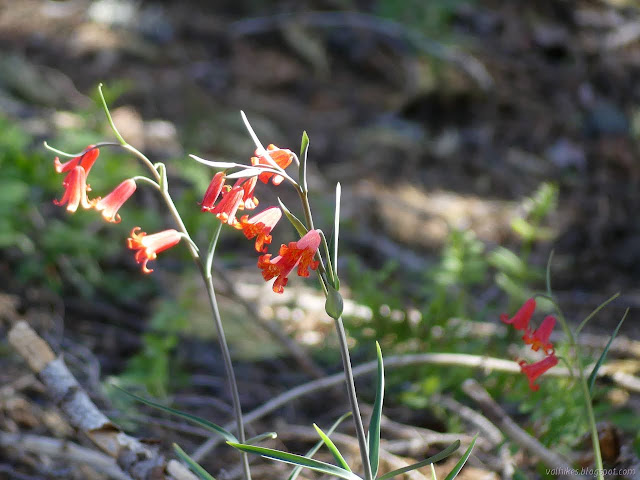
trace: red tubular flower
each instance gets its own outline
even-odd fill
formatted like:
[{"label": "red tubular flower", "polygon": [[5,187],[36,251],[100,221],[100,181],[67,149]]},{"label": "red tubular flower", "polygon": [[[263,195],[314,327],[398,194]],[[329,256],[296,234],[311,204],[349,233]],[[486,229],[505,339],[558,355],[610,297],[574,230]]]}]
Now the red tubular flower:
[{"label": "red tubular flower", "polygon": [[237,211],[243,202],[244,189],[241,184],[242,180],[240,178],[229,191],[222,193],[222,198],[218,204],[209,210],[210,212],[214,214],[223,222],[233,226],[238,222],[235,216]]},{"label": "red tubular flower", "polygon": [[257,183],[258,177],[252,177],[243,182],[243,202],[241,206],[242,209],[249,209],[247,210],[255,209],[259,203],[259,201],[254,195],[255,188]]},{"label": "red tubular flower", "polygon": [[127,245],[129,249],[138,250],[135,254],[135,259],[138,264],[142,264],[142,271],[147,274],[151,273],[153,270],[147,268],[147,261],[157,259],[157,254],[174,246],[180,242],[182,235],[174,229],[165,230],[148,236],[145,232],[136,233],[142,228],[135,226],[131,232],[131,237],[127,239]]},{"label": "red tubular flower", "polygon": [[89,200],[87,196],[86,173],[85,169],[81,166],[75,166],[68,173],[63,182],[63,186],[66,190],[61,200],[54,200],[54,204],[61,206],[67,204],[66,210],[70,212],[75,212],[80,204],[85,209],[91,208],[96,204],[97,200]]},{"label": "red tubular flower", "polygon": [[117,213],[120,207],[129,199],[136,189],[136,182],[132,179],[127,179],[119,185],[110,193],[104,198],[99,200],[95,206],[96,210],[100,211],[105,220],[112,223],[119,223],[121,219],[120,215]]},{"label": "red tubular flower", "polygon": [[89,145],[85,150],[85,153],[62,164],[57,156],[54,160],[54,168],[57,173],[69,172],[74,168],[78,166],[83,167],[87,176],[88,176],[89,172],[99,155],[99,149],[94,147],[93,145]]},{"label": "red tubular flower", "polygon": [[553,354],[552,354],[539,361],[528,365],[525,361],[520,361],[519,363],[521,370],[527,377],[529,381],[529,385],[532,391],[537,391],[540,387],[534,383],[537,378],[551,368],[558,364],[558,358]]},{"label": "red tubular flower", "polygon": [[514,328],[518,330],[526,330],[536,307],[536,302],[534,298],[532,298],[527,300],[514,316],[510,320],[508,315],[504,314],[500,315],[501,321],[508,324],[513,324]]},{"label": "red tubular flower", "polygon": [[221,193],[225,184],[225,176],[223,172],[217,172],[214,176],[207,189],[204,196],[203,200],[201,204],[202,206],[201,211],[209,211],[213,209],[215,201],[217,200]]},{"label": "red tubular flower", "polygon": [[287,246],[283,244],[280,249],[279,256],[271,260],[271,254],[261,255],[258,261],[258,266],[262,271],[263,278],[267,281],[277,276],[273,286],[274,293],[283,293],[284,289],[288,282],[288,276],[293,269],[297,266],[297,272],[299,276],[305,277],[309,276],[309,268],[315,270],[318,266],[320,262],[312,260],[319,246],[321,240],[320,235],[318,230],[311,230],[297,242],[290,242]]},{"label": "red tubular flower", "polygon": [[[267,150],[272,161],[266,158],[266,154],[260,154],[257,149],[255,152],[255,156],[251,158],[252,165],[256,166],[260,165],[265,166],[273,166],[273,162],[285,170],[291,163],[293,158],[293,153],[287,149],[281,149],[274,145],[268,145]],[[283,176],[269,172],[264,172],[259,175],[259,180],[266,184],[271,178],[274,185],[279,185],[284,180]]]},{"label": "red tubular flower", "polygon": [[266,252],[265,244],[270,244],[272,240],[271,232],[282,216],[282,213],[279,207],[270,207],[249,219],[248,215],[242,216],[236,228],[241,229],[248,240],[256,237],[255,248],[257,252]]},{"label": "red tubular flower", "polygon": [[532,333],[528,328],[525,332],[524,336],[522,337],[525,344],[530,345],[533,350],[538,351],[541,346],[547,355],[552,354],[554,350],[552,344],[549,340],[551,334],[557,320],[552,316],[546,316],[538,328]]}]

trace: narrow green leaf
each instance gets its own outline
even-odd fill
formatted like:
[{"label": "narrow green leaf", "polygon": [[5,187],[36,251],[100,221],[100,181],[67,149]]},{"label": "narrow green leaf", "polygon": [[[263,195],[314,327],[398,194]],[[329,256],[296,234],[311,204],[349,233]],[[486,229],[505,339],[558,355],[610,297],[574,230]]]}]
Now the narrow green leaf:
[{"label": "narrow green leaf", "polygon": [[436,473],[433,462],[432,464],[431,462],[430,466],[431,468],[432,480],[437,480],[437,478]]},{"label": "narrow green leaf", "polygon": [[376,341],[377,365],[377,389],[368,431],[369,460],[371,469],[374,479],[377,475],[379,464],[380,428],[384,394],[384,367],[382,354],[380,346]]},{"label": "narrow green leaf", "polygon": [[577,336],[587,323],[592,318],[600,311],[605,307],[611,302],[621,295],[618,292],[602,303],[591,312],[578,326],[575,331],[574,336]]},{"label": "narrow green leaf", "polygon": [[299,181],[303,192],[308,192],[307,175],[307,159],[309,144],[309,139],[306,131],[303,131],[301,143],[299,173]]},{"label": "narrow green leaf", "polygon": [[278,200],[280,207],[290,222],[294,227],[301,237],[305,235],[308,231],[304,224],[286,207],[279,197]]},{"label": "narrow green leaf", "polygon": [[548,296],[552,298],[551,277],[551,267],[554,254],[554,250],[552,249],[549,255],[549,256],[546,267],[546,291]]},{"label": "narrow green leaf", "polygon": [[[246,168],[241,170],[240,170],[231,174],[225,175],[225,178],[229,179],[233,179],[249,177],[253,177],[257,176],[267,169],[251,168]],[[270,171],[274,172],[273,170]]]},{"label": "narrow green leaf", "polygon": [[449,456],[458,449],[461,441],[457,440],[442,451],[435,455],[415,464],[395,470],[379,477],[377,480],[387,480],[408,472],[439,461]]},{"label": "narrow green leaf", "polygon": [[473,439],[470,445],[462,457],[451,472],[447,476],[444,480],[453,480],[458,474],[462,469],[464,465],[468,459],[475,445],[478,435],[476,434]]},{"label": "narrow green leaf", "polygon": [[174,442],[173,447],[175,452],[178,457],[187,464],[190,468],[200,479],[205,480],[215,480],[215,478],[208,473],[205,469],[196,462],[185,452],[176,444]]},{"label": "narrow green leaf", "polygon": [[136,395],[125,390],[114,384],[114,387],[131,397],[140,402],[171,414],[178,416],[198,425],[208,430],[221,435],[225,440],[230,441],[237,442],[237,438],[232,434],[223,428],[213,423],[201,418],[163,405]]},{"label": "narrow green leaf", "polygon": [[340,217],[341,201],[341,185],[339,181],[336,185],[336,200],[334,220],[334,224],[333,247],[334,245],[333,257],[334,277],[336,280],[336,288],[339,289],[338,270],[338,249]]},{"label": "narrow green leaf", "polygon": [[314,423],[313,426],[321,438],[324,443],[330,451],[340,466],[347,471],[352,472],[349,466],[345,460],[332,440]]},{"label": "narrow green leaf", "polygon": [[245,452],[257,454],[266,458],[269,458],[286,463],[297,465],[330,475],[348,480],[363,480],[359,477],[351,472],[330,464],[312,459],[302,456],[267,448],[231,442],[226,442],[231,446]]},{"label": "narrow green leaf", "polygon": [[626,318],[630,308],[627,308],[624,314],[611,336],[600,357],[596,363],[589,377],[588,382],[589,389],[590,393],[592,392],[596,377],[599,369],[604,362],[606,358],[609,349],[619,330]]},{"label": "narrow green leaf", "polygon": [[[329,429],[326,433],[328,437],[333,433],[342,422],[351,415],[351,412],[347,412],[337,419],[334,423]],[[305,457],[310,458],[314,456],[321,447],[325,443],[321,440],[316,444],[306,453]],[[288,478],[288,480],[296,480],[300,473],[303,467],[299,466],[293,469],[291,474]]]},{"label": "narrow green leaf", "polygon": [[255,436],[250,438],[245,441],[246,444],[254,444],[258,443],[263,440],[268,439],[273,439],[277,438],[277,433],[275,432],[267,432]]}]

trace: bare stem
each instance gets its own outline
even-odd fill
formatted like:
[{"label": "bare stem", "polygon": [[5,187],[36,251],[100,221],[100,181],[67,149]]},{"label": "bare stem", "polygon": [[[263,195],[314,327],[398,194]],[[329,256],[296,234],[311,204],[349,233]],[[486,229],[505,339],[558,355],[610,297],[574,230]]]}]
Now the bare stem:
[{"label": "bare stem", "polygon": [[354,379],[343,323],[340,317],[335,322],[339,340],[348,395],[352,412],[362,461],[365,474],[365,480],[372,480],[373,476],[368,456],[367,440],[365,434],[356,394]]}]

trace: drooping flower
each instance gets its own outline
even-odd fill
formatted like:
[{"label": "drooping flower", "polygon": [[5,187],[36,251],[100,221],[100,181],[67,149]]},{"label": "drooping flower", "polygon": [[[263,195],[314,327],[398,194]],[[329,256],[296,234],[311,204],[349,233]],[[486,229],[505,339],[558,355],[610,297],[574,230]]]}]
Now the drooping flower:
[{"label": "drooping flower", "polygon": [[282,216],[282,213],[279,207],[270,207],[250,218],[248,215],[243,215],[236,227],[242,230],[247,239],[251,239],[256,237],[255,248],[257,252],[266,252],[266,248],[265,244],[270,244],[272,240],[271,232]]},{"label": "drooping flower", "polygon": [[94,147],[93,145],[89,145],[85,150],[85,153],[62,164],[57,156],[54,160],[54,168],[57,173],[70,172],[74,167],[80,166],[84,168],[86,176],[88,176],[89,172],[99,155],[99,149]]},{"label": "drooping flower", "polygon": [[117,213],[121,206],[129,199],[136,189],[136,182],[131,178],[124,181],[105,197],[99,200],[95,206],[96,210],[101,212],[103,218],[107,221],[113,223],[119,223],[121,219],[120,215]]},{"label": "drooping flower", "polygon": [[182,235],[174,229],[165,230],[148,236],[145,232],[136,233],[142,228],[135,226],[131,232],[131,237],[127,239],[127,248],[134,250],[138,250],[135,254],[135,259],[138,264],[142,264],[142,271],[147,274],[154,270],[147,268],[147,261],[157,259],[157,254],[174,246],[180,242]]},{"label": "drooping flower", "polygon": [[535,310],[536,306],[536,302],[534,298],[530,298],[523,305],[516,313],[511,319],[505,314],[500,315],[500,320],[505,323],[511,324],[518,330],[526,330],[528,326],[530,320]]},{"label": "drooping flower", "polygon": [[230,190],[222,192],[222,198],[217,205],[210,209],[209,211],[214,214],[223,222],[233,226],[238,222],[235,216],[237,211],[243,202],[244,189],[242,185],[242,179],[239,179]]},{"label": "drooping flower", "polygon": [[551,334],[556,322],[555,316],[546,316],[539,327],[532,333],[528,328],[525,332],[524,336],[522,337],[525,344],[530,345],[533,350],[538,351],[541,347],[547,355],[552,354],[554,350],[553,345],[549,340]]},{"label": "drooping flower", "polygon": [[54,204],[61,206],[67,204],[66,210],[70,212],[75,212],[80,204],[85,209],[92,208],[99,199],[89,200],[87,196],[86,173],[85,169],[81,166],[75,166],[69,171],[62,184],[65,189],[65,192],[60,200],[54,200]]},{"label": "drooping flower", "polygon": [[259,203],[259,201],[254,195],[255,188],[259,177],[255,176],[247,179],[243,184],[243,202],[240,208],[243,209],[249,209],[247,210],[255,209]]},{"label": "drooping flower", "polygon": [[552,354],[547,356],[543,359],[537,362],[530,364],[524,361],[520,361],[519,363],[521,370],[527,377],[529,381],[529,386],[533,392],[539,390],[539,385],[534,383],[539,376],[543,374],[551,368],[558,364],[558,358],[553,354]]},{"label": "drooping flower", "polygon": [[202,204],[201,211],[209,211],[214,208],[214,204],[220,195],[222,191],[225,184],[225,175],[222,171],[215,174],[206,191],[201,206]]},{"label": "drooping flower", "polygon": [[311,230],[296,242],[290,242],[288,246],[283,244],[280,249],[278,256],[272,260],[270,254],[266,254],[259,257],[258,266],[262,271],[263,278],[267,281],[277,276],[273,286],[274,293],[283,293],[284,289],[288,282],[288,276],[293,269],[297,266],[297,272],[299,276],[305,277],[309,277],[309,268],[314,270],[319,266],[319,261],[314,261],[313,259],[321,240],[320,235],[318,230]]},{"label": "drooping flower", "polygon": [[[271,160],[268,159],[265,152],[261,154],[257,149],[255,152],[255,156],[251,158],[251,164],[254,166],[260,165],[265,166],[273,166],[274,161],[281,169],[286,169],[291,163],[293,159],[293,153],[287,149],[282,149],[270,143],[267,148],[268,154]],[[265,185],[271,178],[274,185],[279,185],[284,180],[283,176],[269,172],[263,172],[258,177]]]}]

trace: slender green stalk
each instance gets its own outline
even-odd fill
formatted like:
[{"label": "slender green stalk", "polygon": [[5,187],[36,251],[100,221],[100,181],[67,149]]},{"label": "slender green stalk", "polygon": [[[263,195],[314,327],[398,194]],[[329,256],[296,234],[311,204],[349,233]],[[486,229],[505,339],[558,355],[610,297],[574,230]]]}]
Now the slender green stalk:
[{"label": "slender green stalk", "polygon": [[604,480],[603,465],[596,422],[591,400],[591,396],[584,373],[584,369],[580,355],[579,347],[572,332],[571,331],[562,313],[558,308],[558,319],[562,326],[563,330],[569,339],[571,348],[573,349],[575,361],[577,368],[579,381],[581,388],[585,404],[585,408],[589,425],[596,466],[598,480]]},{"label": "slender green stalk", "polygon": [[[110,125],[122,147],[133,154],[149,168],[158,183],[148,180],[157,187],[174,220],[185,237],[189,240],[187,244],[194,261],[198,267],[206,287],[212,311],[214,323],[216,329],[232,399],[237,428],[238,438],[241,444],[246,441],[241,406],[235,374],[218,306],[210,270],[211,260],[207,259],[205,265],[199,254],[197,247],[193,241],[176,207],[168,190],[165,168],[163,164],[154,165],[144,154],[134,147],[127,143],[118,131],[112,119],[102,92],[102,85],[99,85],[99,92],[104,110]],[[251,477],[247,453],[241,452],[244,480],[251,480]]]},{"label": "slender green stalk", "polygon": [[335,322],[339,340],[344,372],[345,374],[348,395],[353,416],[360,452],[365,474],[365,480],[373,480],[373,477],[368,456],[368,450],[366,437],[358,404],[352,368],[342,318],[337,318]]},{"label": "slender green stalk", "polygon": [[[341,317],[335,320],[335,323],[339,341],[348,395],[353,416],[361,456],[365,475],[365,480],[373,480],[371,466],[369,462],[368,453],[367,441],[358,404],[352,368],[347,343],[346,335]],[[307,191],[298,186],[297,191],[300,197],[308,229],[314,229],[314,226]],[[322,282],[328,282],[326,275],[326,270],[322,261],[322,256],[318,253],[316,255],[320,262],[320,271],[319,275],[325,294],[328,294],[326,283]]]}]

